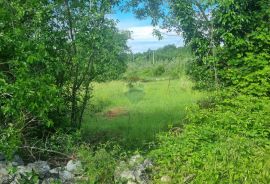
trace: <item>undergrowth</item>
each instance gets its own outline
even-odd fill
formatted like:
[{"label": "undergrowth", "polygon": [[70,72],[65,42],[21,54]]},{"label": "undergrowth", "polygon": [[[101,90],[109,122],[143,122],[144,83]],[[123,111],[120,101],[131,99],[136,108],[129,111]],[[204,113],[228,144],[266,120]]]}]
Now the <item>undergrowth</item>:
[{"label": "undergrowth", "polygon": [[267,98],[259,98],[241,95],[233,95],[227,91],[194,106],[188,109],[185,126],[183,132],[177,132],[173,131],[169,133],[159,135],[159,144],[158,148],[150,152],[150,156],[155,160],[156,164],[153,174],[154,183],[160,183],[160,178],[165,175],[172,178],[171,183],[250,183],[270,183],[270,131],[269,127],[270,117],[270,100]]}]

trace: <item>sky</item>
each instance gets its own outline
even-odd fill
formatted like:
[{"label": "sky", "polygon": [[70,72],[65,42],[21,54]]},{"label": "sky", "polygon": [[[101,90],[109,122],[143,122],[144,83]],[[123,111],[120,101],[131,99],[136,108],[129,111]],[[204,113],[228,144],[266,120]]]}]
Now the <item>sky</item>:
[{"label": "sky", "polygon": [[[183,46],[183,40],[180,36],[176,36],[176,34],[174,33],[170,33],[166,34],[162,40],[160,40],[152,34],[154,28],[151,24],[151,22],[150,18],[145,20],[140,20],[136,19],[134,15],[131,13],[123,13],[119,11],[114,14],[111,16],[115,19],[119,21],[118,24],[118,28],[121,30],[128,30],[132,32],[131,37],[133,38],[129,40],[128,41],[128,45],[133,53],[143,52],[149,50],[147,49],[155,50],[169,44],[174,44],[177,46]],[[162,32],[167,32],[164,30],[162,30]]]}]

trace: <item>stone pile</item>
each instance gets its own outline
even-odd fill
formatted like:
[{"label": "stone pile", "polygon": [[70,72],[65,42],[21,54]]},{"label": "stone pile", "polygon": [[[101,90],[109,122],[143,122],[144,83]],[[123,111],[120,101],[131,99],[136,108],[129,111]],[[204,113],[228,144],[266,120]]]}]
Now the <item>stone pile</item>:
[{"label": "stone pile", "polygon": [[119,183],[136,184],[146,184],[150,183],[150,182],[148,175],[148,171],[153,167],[152,163],[149,159],[145,159],[140,155],[135,155],[131,157],[127,162],[123,161],[120,162],[115,171],[115,176],[114,174],[115,179],[115,183]]},{"label": "stone pile", "polygon": [[22,159],[17,155],[15,155],[13,161],[10,162],[5,159],[4,155],[0,154],[0,184],[18,184],[24,181],[25,182],[31,179],[35,179],[38,183],[45,184],[49,184],[55,182],[59,182],[65,184],[70,184],[75,183],[77,177],[79,177],[82,172],[82,165],[80,161],[76,160],[71,160],[65,165],[67,166],[61,167],[51,168],[47,161],[38,161],[25,165]]}]

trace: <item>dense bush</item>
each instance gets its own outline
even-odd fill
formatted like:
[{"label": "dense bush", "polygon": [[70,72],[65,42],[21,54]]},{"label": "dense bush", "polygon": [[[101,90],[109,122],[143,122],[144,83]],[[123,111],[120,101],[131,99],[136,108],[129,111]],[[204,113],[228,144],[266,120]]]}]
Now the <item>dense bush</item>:
[{"label": "dense bush", "polygon": [[194,183],[200,183],[204,182],[211,183],[268,183],[270,179],[270,174],[269,169],[270,143],[269,139],[270,135],[269,125],[270,117],[269,99],[260,99],[255,97],[240,95],[233,98],[228,98],[228,95],[222,95],[215,99],[214,105],[213,100],[209,101],[210,106],[204,105],[204,108],[200,105],[190,108],[187,117],[187,123],[184,128],[184,132],[173,132],[161,135],[159,137],[160,144],[158,149],[152,151],[150,154],[156,161],[157,165],[153,174],[153,178],[156,182],[160,181],[161,176],[167,175],[172,178],[172,183],[183,183],[187,181]]},{"label": "dense bush", "polygon": [[160,76],[165,73],[165,67],[161,65],[160,65],[156,67],[153,72],[155,76]]},{"label": "dense bush", "polygon": [[126,67],[125,61],[127,57],[126,53],[127,49],[126,42],[128,38],[128,34],[117,29],[115,21],[104,16],[111,11],[114,2],[107,1],[74,1],[66,0],[64,1],[0,1],[0,41],[1,45],[0,52],[0,130],[2,146],[0,152],[10,150],[16,151],[16,143],[19,147],[30,139],[44,140],[44,135],[52,135],[57,128],[76,129],[80,128],[84,112],[91,95],[91,82],[96,81],[113,80],[125,71]]},{"label": "dense bush", "polygon": [[219,71],[219,76],[222,83],[226,86],[233,86],[243,93],[258,96],[270,96],[270,30],[269,26],[270,18],[270,0],[264,0],[254,1],[246,0],[235,1],[220,3],[217,9],[214,13],[214,22],[217,30],[216,33],[217,41],[224,43],[224,45],[217,50],[216,61],[217,59],[217,68]]}]

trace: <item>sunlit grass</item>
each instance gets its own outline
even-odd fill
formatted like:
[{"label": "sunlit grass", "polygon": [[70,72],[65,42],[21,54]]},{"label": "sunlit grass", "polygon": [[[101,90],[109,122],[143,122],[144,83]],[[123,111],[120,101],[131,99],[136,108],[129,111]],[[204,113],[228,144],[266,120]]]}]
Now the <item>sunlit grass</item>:
[{"label": "sunlit grass", "polygon": [[[185,110],[186,106],[192,104],[203,95],[192,90],[192,84],[186,77],[178,80],[171,80],[142,83],[136,83],[133,88],[129,88],[126,82],[116,81],[105,83],[98,83],[94,84],[93,99],[93,103],[95,106],[100,108],[101,112],[97,112],[93,114],[89,109],[84,118],[83,129],[84,138],[91,142],[96,143],[104,141],[117,141],[124,146],[131,148],[139,148],[154,140],[156,133],[167,130],[169,125],[173,125],[180,124],[184,117]],[[112,117],[108,116],[108,112],[112,112],[114,116]]]}]

